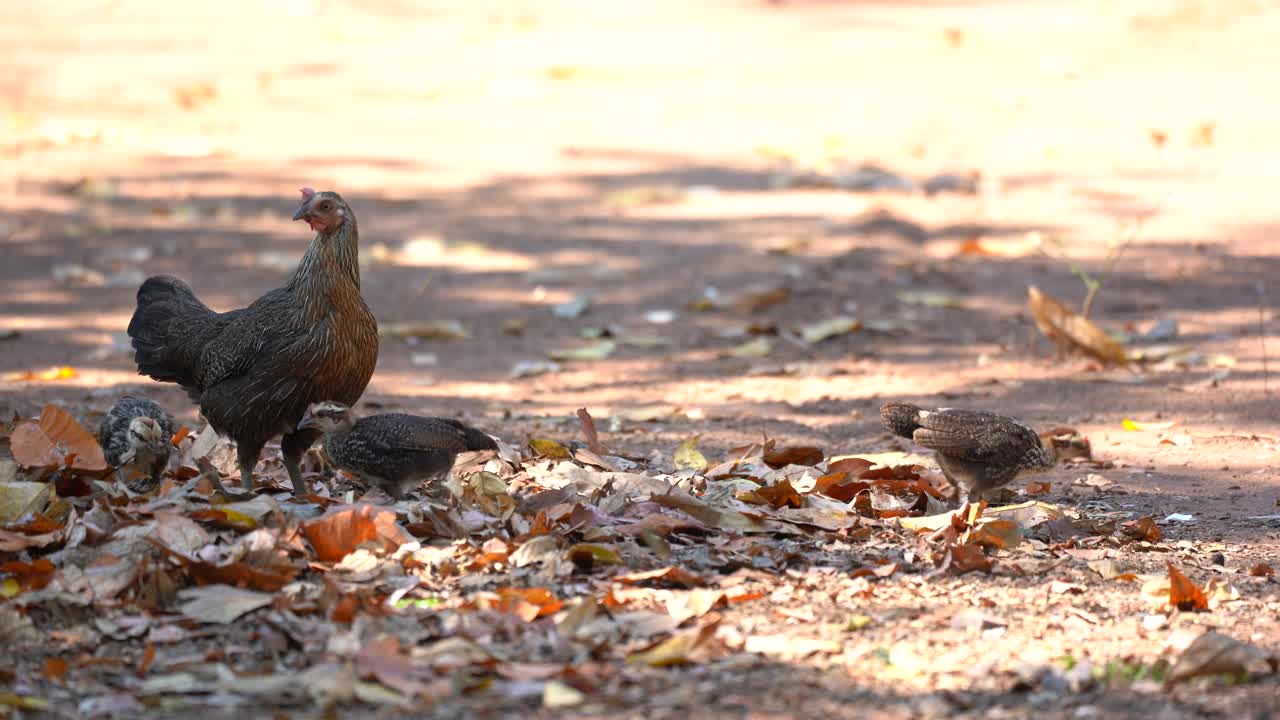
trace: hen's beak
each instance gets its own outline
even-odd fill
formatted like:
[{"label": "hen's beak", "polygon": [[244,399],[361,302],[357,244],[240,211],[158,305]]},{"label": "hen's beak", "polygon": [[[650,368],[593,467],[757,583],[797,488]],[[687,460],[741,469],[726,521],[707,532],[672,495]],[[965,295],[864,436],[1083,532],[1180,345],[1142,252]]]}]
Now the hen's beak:
[{"label": "hen's beak", "polygon": [[304,204],[303,206],[298,209],[293,216],[292,220],[296,221],[304,219],[308,213],[308,206]]}]

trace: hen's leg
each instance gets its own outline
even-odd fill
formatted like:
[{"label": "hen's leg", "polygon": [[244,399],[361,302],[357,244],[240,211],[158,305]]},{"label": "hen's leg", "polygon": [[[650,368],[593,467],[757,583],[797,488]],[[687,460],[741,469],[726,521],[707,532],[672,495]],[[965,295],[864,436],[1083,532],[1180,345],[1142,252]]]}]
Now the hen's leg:
[{"label": "hen's leg", "polygon": [[316,441],[320,437],[321,433],[315,430],[307,429],[284,435],[281,444],[283,462],[293,485],[295,496],[310,494],[310,488],[301,476],[300,463],[302,456]]},{"label": "hen's leg", "polygon": [[252,492],[256,486],[253,476],[253,471],[258,461],[264,442],[245,442],[237,441],[237,448],[238,463],[241,480],[241,487],[244,492]]}]

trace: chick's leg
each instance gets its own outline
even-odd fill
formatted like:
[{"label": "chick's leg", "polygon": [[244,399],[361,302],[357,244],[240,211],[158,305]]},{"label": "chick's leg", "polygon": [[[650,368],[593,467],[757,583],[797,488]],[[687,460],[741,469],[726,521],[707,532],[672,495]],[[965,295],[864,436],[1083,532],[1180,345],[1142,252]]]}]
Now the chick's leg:
[{"label": "chick's leg", "polygon": [[300,463],[302,456],[316,441],[320,437],[321,433],[315,430],[307,429],[284,435],[281,444],[283,462],[293,485],[295,496],[309,494],[311,489],[302,477],[300,469]]}]

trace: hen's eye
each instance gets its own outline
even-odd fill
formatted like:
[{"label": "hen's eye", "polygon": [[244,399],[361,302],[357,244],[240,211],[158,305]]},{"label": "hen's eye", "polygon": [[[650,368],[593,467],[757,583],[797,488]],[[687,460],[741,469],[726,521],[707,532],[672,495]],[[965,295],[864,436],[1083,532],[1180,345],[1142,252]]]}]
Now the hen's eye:
[{"label": "hen's eye", "polygon": [[324,201],[326,202],[321,203],[320,208],[323,211],[329,211],[332,209],[332,205],[328,201]]}]

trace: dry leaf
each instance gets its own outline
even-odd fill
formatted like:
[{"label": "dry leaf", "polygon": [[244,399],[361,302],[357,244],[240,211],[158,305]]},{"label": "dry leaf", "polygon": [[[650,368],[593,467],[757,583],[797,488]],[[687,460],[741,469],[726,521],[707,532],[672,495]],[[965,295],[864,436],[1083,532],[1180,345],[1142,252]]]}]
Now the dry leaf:
[{"label": "dry leaf", "polygon": [[622,564],[623,560],[615,549],[602,545],[590,543],[579,543],[570,547],[567,552],[567,558],[577,566],[585,570],[589,570],[598,565],[613,565]]},{"label": "dry leaf", "polygon": [[696,435],[680,443],[673,454],[673,461],[677,469],[691,469],[699,472],[705,470],[708,464],[707,459],[697,449],[697,445],[700,435]]},{"label": "dry leaf", "polygon": [[543,685],[543,706],[549,709],[558,709],[572,707],[579,705],[585,701],[586,695],[580,691],[562,682],[551,680]]},{"label": "dry leaf", "polygon": [[402,653],[399,639],[393,635],[385,635],[362,644],[355,658],[356,670],[360,677],[373,679],[407,696],[415,696],[427,692],[427,687],[422,681],[423,671],[418,670],[408,656]]},{"label": "dry leaf", "polygon": [[992,565],[991,560],[985,556],[981,546],[971,544],[951,545],[943,559],[943,566],[948,568],[955,574],[962,574],[973,571],[990,572]]},{"label": "dry leaf", "polygon": [[61,366],[38,372],[28,371],[9,373],[4,376],[5,380],[12,382],[45,381],[54,381],[76,379],[79,375],[75,368],[68,366]]},{"label": "dry leaf", "polygon": [[28,516],[43,512],[48,504],[52,495],[52,486],[45,482],[9,481],[11,482],[0,482],[0,525],[7,525]]},{"label": "dry leaf", "polygon": [[789,481],[784,479],[769,486],[758,489],[754,493],[775,509],[784,507],[799,508],[803,506],[804,502],[802,498]]},{"label": "dry leaf", "polygon": [[663,667],[686,664],[691,661],[692,654],[712,637],[721,617],[713,613],[701,626],[677,633],[668,639],[646,650],[633,654],[627,658],[627,664],[647,665],[653,667]]},{"label": "dry leaf", "polygon": [[602,340],[590,345],[564,349],[555,349],[548,351],[548,355],[552,360],[567,361],[583,361],[607,359],[617,349],[617,342],[613,340]]},{"label": "dry leaf", "polygon": [[1094,571],[1098,573],[1101,578],[1105,580],[1117,579],[1118,580],[1131,581],[1136,579],[1136,574],[1121,572],[1115,560],[1108,558],[1087,561],[1087,566]]},{"label": "dry leaf", "polygon": [[483,607],[487,605],[494,609],[515,615],[525,622],[531,622],[538,618],[554,614],[563,608],[563,603],[559,600],[546,588],[501,588],[496,591],[497,602],[486,601],[483,597],[477,597],[477,605]]},{"label": "dry leaf", "polygon": [[212,624],[228,624],[247,613],[270,604],[273,598],[271,594],[235,588],[225,585],[207,585],[180,590],[178,596],[185,601],[178,609],[186,616],[201,622]]},{"label": "dry leaf", "polygon": [[51,657],[45,660],[44,671],[45,677],[52,681],[59,683],[65,682],[67,672],[69,668],[69,664],[66,659],[59,657]]},{"label": "dry leaf", "polygon": [[4,581],[8,585],[8,589],[0,590],[0,597],[11,597],[26,590],[39,590],[47,586],[54,576],[56,569],[52,562],[47,558],[42,557],[29,562],[14,560],[0,564],[0,577],[7,576]]},{"label": "dry leaf", "polygon": [[427,322],[397,322],[379,323],[379,335],[384,337],[407,338],[413,338],[425,340],[441,340],[464,339],[470,338],[470,334],[466,327],[456,320],[440,320]]},{"label": "dry leaf", "polygon": [[779,286],[761,286],[744,290],[725,300],[721,306],[731,307],[742,312],[754,312],[769,306],[785,302],[790,296],[790,288]]},{"label": "dry leaf", "polygon": [[779,657],[790,660],[799,660],[816,653],[835,653],[841,650],[841,644],[835,641],[791,636],[792,635],[752,635],[746,639],[743,649],[746,652]]},{"label": "dry leaf", "polygon": [[759,358],[768,356],[773,348],[773,341],[766,337],[758,337],[735,347],[728,352],[730,356],[738,358]]},{"label": "dry leaf", "polygon": [[672,618],[682,623],[689,619],[702,616],[714,609],[726,605],[728,601],[724,590],[716,588],[696,588],[686,592],[672,594],[666,605],[668,613]]},{"label": "dry leaf", "polygon": [[670,492],[662,495],[654,495],[649,499],[654,503],[683,511],[706,525],[726,530],[759,531],[763,529],[764,524],[735,510],[713,507],[702,500],[682,491],[674,489]]},{"label": "dry leaf", "polygon": [[1016,546],[1021,542],[1022,536],[1021,529],[1017,523],[1006,519],[991,519],[984,522],[969,532],[968,542],[989,547],[1008,549]]},{"label": "dry leaf", "polygon": [[654,570],[617,575],[614,579],[628,585],[632,585],[656,581],[684,587],[695,587],[705,585],[706,581],[702,578],[682,568],[674,566],[670,566]]},{"label": "dry leaf", "polygon": [[1125,523],[1122,527],[1122,532],[1129,537],[1139,541],[1158,542],[1162,536],[1161,532],[1153,517],[1147,516],[1136,520]]},{"label": "dry leaf", "polygon": [[1246,675],[1251,667],[1269,664],[1272,673],[1277,671],[1277,660],[1267,655],[1257,648],[1215,631],[1208,631],[1199,636],[1183,651],[1165,679],[1166,688],[1196,677],[1225,674],[1236,676]]},{"label": "dry leaf", "polygon": [[103,452],[96,439],[69,414],[53,405],[46,405],[37,423],[25,423],[15,428],[10,438],[11,451],[15,459],[24,467],[47,468],[66,466],[69,458],[71,468],[89,473],[105,473],[108,468]]},{"label": "dry leaf", "polygon": [[1126,431],[1155,431],[1167,429],[1172,427],[1177,423],[1171,421],[1163,422],[1139,423],[1128,418],[1122,418],[1122,428]]},{"label": "dry leaf", "polygon": [[1193,583],[1178,569],[1172,563],[1168,563],[1168,570],[1170,586],[1169,591],[1169,605],[1183,611],[1203,611],[1208,609],[1208,601],[1203,591]]},{"label": "dry leaf", "polygon": [[862,328],[862,323],[853,317],[845,316],[839,316],[804,326],[799,329],[800,338],[806,343],[813,344],[838,336],[858,331]]},{"label": "dry leaf", "polygon": [[935,291],[901,291],[897,295],[898,300],[906,304],[920,305],[928,307],[947,308],[962,308],[963,304],[960,300],[947,293]]},{"label": "dry leaf", "polygon": [[1190,143],[1192,147],[1211,147],[1214,143],[1214,136],[1216,124],[1210,121],[1196,124],[1192,130]]},{"label": "dry leaf", "polygon": [[413,541],[413,537],[396,523],[396,512],[392,509],[364,504],[336,507],[320,518],[302,523],[302,533],[314,550],[318,559],[325,562],[338,562],[363,543],[373,543],[389,553],[403,544]]},{"label": "dry leaf", "polygon": [[593,418],[585,408],[579,408],[576,413],[588,447],[592,452],[598,455],[604,455],[608,454],[606,449],[600,443],[597,429]]},{"label": "dry leaf", "polygon": [[768,450],[763,454],[762,460],[770,467],[776,469],[791,465],[813,466],[821,463],[825,456],[821,448],[814,447],[786,447],[776,451]]},{"label": "dry leaf", "polygon": [[1044,335],[1060,345],[1074,346],[1104,361],[1123,365],[1128,361],[1124,348],[1098,327],[1060,302],[1044,294],[1037,287],[1029,286],[1028,293],[1030,310],[1037,326]]},{"label": "dry leaf", "polygon": [[534,438],[529,440],[529,446],[536,456],[550,459],[561,460],[567,460],[571,458],[569,450],[559,443],[551,439],[539,438]]}]

